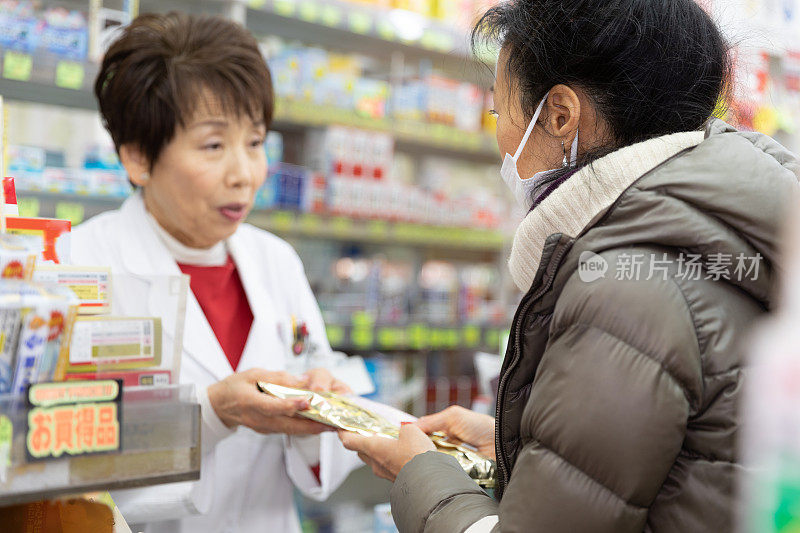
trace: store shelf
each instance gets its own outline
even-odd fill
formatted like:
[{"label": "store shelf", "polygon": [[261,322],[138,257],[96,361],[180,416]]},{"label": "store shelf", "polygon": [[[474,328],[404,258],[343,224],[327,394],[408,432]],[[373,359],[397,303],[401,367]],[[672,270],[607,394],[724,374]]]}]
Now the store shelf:
[{"label": "store shelf", "polygon": [[358,116],[351,111],[315,105],[299,101],[278,101],[275,118],[279,130],[281,125],[299,125],[309,127],[321,127],[333,124],[337,124],[359,128],[391,133],[399,144],[423,150],[432,148],[449,151],[457,155],[471,155],[499,162],[499,154],[494,137],[484,133],[463,131],[456,128],[440,124],[396,121],[387,118],[379,119]]},{"label": "store shelf", "polygon": [[295,22],[308,26],[291,26],[293,37],[317,42],[328,33],[340,39],[370,39],[372,47],[384,45],[392,51],[405,49],[429,56],[433,53],[445,55],[449,58],[457,57],[462,62],[472,57],[468,44],[468,32],[456,29],[442,21],[432,19],[410,11],[394,10],[338,0],[248,0],[248,26],[258,29],[259,24],[264,22],[257,17],[271,17],[285,24]]},{"label": "store shelf", "polygon": [[328,340],[333,348],[342,351],[361,351],[382,350],[405,351],[436,350],[477,350],[495,353],[499,350],[500,340],[506,332],[505,328],[471,325],[437,327],[419,323],[401,326],[378,326],[367,324],[357,324],[339,325],[330,322],[326,326]]},{"label": "store shelf", "polygon": [[0,95],[9,100],[17,100],[89,109],[97,109],[92,89],[98,66],[92,63],[66,59],[50,54],[42,53],[32,54],[11,50],[4,50],[0,56]]},{"label": "store shelf", "polygon": [[[379,220],[365,220],[346,217],[287,211],[254,210],[247,221],[256,226],[280,235],[295,235],[314,238],[329,238],[344,241],[407,245],[417,247],[435,247],[440,249],[497,252],[502,252],[508,239],[501,231],[450,227],[429,226],[420,224],[396,223]],[[79,204],[83,220],[105,211],[118,208],[125,198],[84,193],[63,194],[52,191],[27,191],[20,187],[19,196],[21,203],[34,198],[38,208],[37,216],[54,216],[65,206],[69,207]]]},{"label": "store shelf", "polygon": [[417,224],[388,222],[381,220],[364,220],[345,217],[310,214],[287,211],[254,211],[247,220],[254,225],[282,235],[298,235],[317,238],[329,238],[346,241],[369,242],[449,249],[499,252],[503,250],[507,239],[501,231],[431,226]]},{"label": "store shelf", "polygon": [[13,431],[9,470],[5,481],[0,483],[0,506],[47,499],[61,494],[138,487],[173,482],[200,479],[200,407],[195,401],[192,386],[174,386],[163,388],[129,388],[123,392],[121,426],[121,451],[117,453],[70,457],[43,462],[28,461],[25,454],[26,423],[27,413],[22,397],[0,396],[0,411],[11,419]]},{"label": "store shelf", "polygon": [[[316,105],[301,101],[278,101],[276,108],[276,129],[323,127],[335,124],[392,133],[400,145],[416,151],[448,152],[452,155],[491,160],[498,160],[498,153],[493,136],[482,133],[461,131],[455,128],[439,124],[415,123],[363,117],[350,110]],[[0,94],[7,99],[96,110],[96,104],[92,91],[98,65],[86,62],[76,62],[45,54],[34,55],[10,50],[2,52],[0,70]]]}]

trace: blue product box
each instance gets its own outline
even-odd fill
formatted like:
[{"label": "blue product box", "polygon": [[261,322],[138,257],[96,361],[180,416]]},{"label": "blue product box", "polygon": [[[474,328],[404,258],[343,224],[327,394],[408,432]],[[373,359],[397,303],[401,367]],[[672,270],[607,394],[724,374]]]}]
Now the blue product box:
[{"label": "blue product box", "polygon": [[80,11],[70,10],[60,7],[53,7],[48,9],[43,13],[39,28],[38,47],[43,50],[65,58],[79,61],[87,59],[88,54],[88,46],[89,36],[88,25],[84,16]]},{"label": "blue product box", "polygon": [[88,28],[78,29],[62,28],[46,25],[42,31],[39,43],[40,48],[65,58],[81,61],[87,59],[88,49]]},{"label": "blue product box", "polygon": [[38,32],[36,30],[37,23],[36,19],[27,17],[22,17],[5,13],[0,13],[0,48],[24,52],[31,52],[36,49]]},{"label": "blue product box", "polygon": [[275,165],[270,169],[271,173],[271,180],[274,187],[275,198],[274,201],[275,207],[282,209],[302,210],[304,191],[309,174],[307,170],[298,166],[282,163]]}]

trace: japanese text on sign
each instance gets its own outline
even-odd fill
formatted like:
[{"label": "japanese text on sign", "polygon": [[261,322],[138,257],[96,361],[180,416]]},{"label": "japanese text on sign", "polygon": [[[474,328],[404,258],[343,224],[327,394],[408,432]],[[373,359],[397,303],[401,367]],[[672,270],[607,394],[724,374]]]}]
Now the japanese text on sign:
[{"label": "japanese text on sign", "polygon": [[28,415],[29,428],[27,440],[28,450],[33,458],[58,457],[65,453],[72,455],[117,450],[120,446],[120,429],[118,415],[118,407],[116,403],[100,403],[74,406],[61,406],[50,408],[33,408]]}]

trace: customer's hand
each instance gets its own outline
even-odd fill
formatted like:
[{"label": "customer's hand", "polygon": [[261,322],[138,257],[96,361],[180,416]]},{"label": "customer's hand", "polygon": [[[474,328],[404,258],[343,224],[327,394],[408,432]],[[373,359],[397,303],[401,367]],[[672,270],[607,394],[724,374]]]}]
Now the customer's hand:
[{"label": "customer's hand", "polygon": [[343,430],[339,431],[339,437],[346,449],[357,451],[360,458],[369,466],[378,477],[393,481],[405,464],[419,454],[435,450],[435,446],[428,436],[413,424],[404,424],[400,430],[399,439],[382,436],[374,436],[366,437],[356,433]]},{"label": "customer's hand", "polygon": [[317,434],[331,429],[326,426],[306,419],[293,416],[298,412],[308,408],[310,403],[304,399],[292,400],[275,398],[260,391],[257,386],[258,380],[296,388],[306,388],[309,384],[309,378],[297,378],[285,372],[272,372],[261,369],[252,369],[236,373],[208,387],[207,391],[210,402],[215,412],[225,425],[230,428],[242,425],[264,434],[277,433],[294,435]]},{"label": "customer's hand", "polygon": [[343,382],[337,379],[325,368],[315,368],[305,373],[303,377],[307,382],[306,388],[319,392],[333,392],[339,394],[349,394],[352,392],[349,386]]},{"label": "customer's hand", "polygon": [[477,413],[459,406],[451,406],[437,413],[422,417],[414,424],[427,434],[437,432],[443,432],[450,438],[472,445],[482,454],[488,458],[495,459],[495,419],[490,416]]}]

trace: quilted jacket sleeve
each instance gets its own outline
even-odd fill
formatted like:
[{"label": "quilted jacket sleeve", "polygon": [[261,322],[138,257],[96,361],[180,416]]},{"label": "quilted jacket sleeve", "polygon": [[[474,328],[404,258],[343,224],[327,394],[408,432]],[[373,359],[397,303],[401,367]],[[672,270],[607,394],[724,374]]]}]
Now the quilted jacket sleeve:
[{"label": "quilted jacket sleeve", "polygon": [[553,315],[550,340],[541,361],[522,419],[521,436],[524,443],[499,506],[470,487],[463,473],[447,468],[445,458],[419,456],[403,469],[392,491],[393,512],[401,532],[421,531],[439,533],[463,531],[482,516],[500,515],[495,532],[641,532],[646,523],[647,513],[681,449],[688,419],[702,394],[700,353],[691,314],[680,286],[673,280],[621,281],[611,278],[585,284],[575,276],[566,283]]}]

